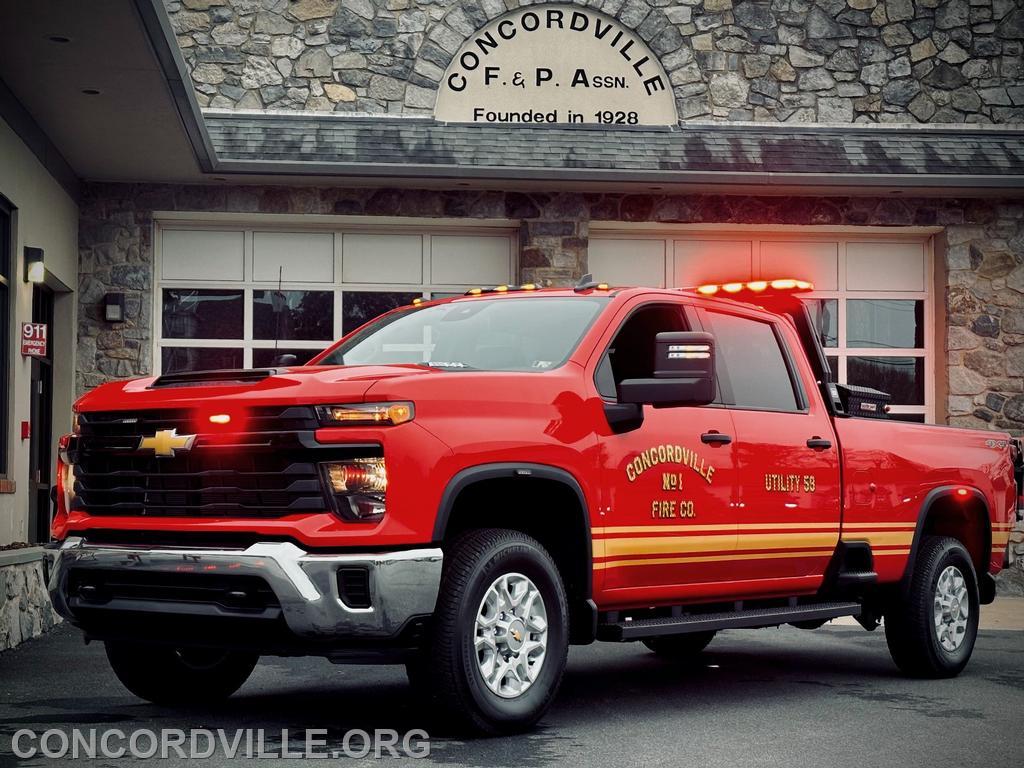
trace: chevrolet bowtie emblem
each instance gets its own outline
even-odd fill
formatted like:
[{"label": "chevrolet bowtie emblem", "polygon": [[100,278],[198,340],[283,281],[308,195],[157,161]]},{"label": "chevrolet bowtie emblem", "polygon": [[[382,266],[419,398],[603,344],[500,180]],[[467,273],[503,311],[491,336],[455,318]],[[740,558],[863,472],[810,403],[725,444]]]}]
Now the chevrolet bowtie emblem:
[{"label": "chevrolet bowtie emblem", "polygon": [[175,429],[157,431],[153,436],[141,438],[138,450],[152,450],[157,457],[174,457],[177,451],[188,452],[193,446],[197,435],[178,435]]},{"label": "chevrolet bowtie emblem", "polygon": [[516,630],[511,630],[511,634],[513,638],[516,642],[520,642],[522,640],[522,636],[520,632]]}]

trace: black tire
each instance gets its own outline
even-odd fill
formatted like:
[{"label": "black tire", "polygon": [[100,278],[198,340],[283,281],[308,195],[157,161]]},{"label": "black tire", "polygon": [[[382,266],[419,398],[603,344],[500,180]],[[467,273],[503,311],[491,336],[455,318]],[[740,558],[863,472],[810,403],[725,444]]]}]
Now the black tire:
[{"label": "black tire", "polygon": [[[977,637],[980,609],[977,579],[972,561],[964,546],[958,540],[948,537],[928,537],[922,541],[915,563],[908,596],[890,606],[884,617],[885,634],[892,659],[907,676],[922,678],[947,678],[957,676],[969,662]],[[956,568],[963,577],[968,603],[967,623],[959,646],[952,650],[943,647],[936,624],[934,603],[939,579],[949,566]]]},{"label": "black tire", "polygon": [[667,658],[684,661],[701,653],[710,643],[716,635],[716,631],[707,631],[694,633],[651,638],[642,641],[645,646],[658,655]]},{"label": "black tire", "polygon": [[[567,658],[569,633],[567,601],[561,577],[551,557],[535,539],[516,531],[500,529],[482,529],[464,534],[447,547],[440,592],[424,654],[407,668],[413,686],[421,691],[427,686],[444,719],[438,722],[458,732],[476,735],[494,735],[520,732],[531,727],[545,714],[555,697],[562,679]],[[489,588],[502,574],[521,574],[533,582],[543,601],[547,617],[547,648],[538,676],[526,690],[514,698],[503,698],[488,687],[480,670],[475,643],[478,611]]]},{"label": "black tire", "polygon": [[119,680],[133,694],[152,703],[169,706],[193,705],[226,699],[241,687],[251,674],[259,658],[257,654],[207,649],[179,649],[130,643],[106,642],[106,651],[109,662]]}]

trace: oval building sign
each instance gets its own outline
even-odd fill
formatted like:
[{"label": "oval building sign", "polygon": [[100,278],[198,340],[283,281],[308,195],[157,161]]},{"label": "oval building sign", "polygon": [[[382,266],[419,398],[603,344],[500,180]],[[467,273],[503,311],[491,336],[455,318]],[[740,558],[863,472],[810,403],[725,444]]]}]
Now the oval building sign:
[{"label": "oval building sign", "polygon": [[434,116],[440,121],[474,123],[540,123],[624,125],[675,125],[678,121],[672,87],[660,62],[634,31],[602,13],[571,5],[527,6],[496,19],[469,37],[451,62],[440,85]]}]

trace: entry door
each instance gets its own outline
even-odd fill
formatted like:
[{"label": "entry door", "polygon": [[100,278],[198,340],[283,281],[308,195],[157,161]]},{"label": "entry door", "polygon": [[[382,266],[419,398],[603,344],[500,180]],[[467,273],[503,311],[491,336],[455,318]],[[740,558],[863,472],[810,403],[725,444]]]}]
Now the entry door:
[{"label": "entry door", "polygon": [[701,323],[716,336],[716,366],[723,403],[731,410],[736,432],[735,456],[739,469],[737,509],[738,536],[735,563],[736,575],[751,582],[743,594],[784,593],[790,588],[817,588],[837,545],[840,529],[840,481],[838,451],[829,416],[815,393],[804,392],[798,372],[798,358],[788,351],[797,340],[780,324],[724,311],[700,312]]},{"label": "entry door", "polygon": [[53,374],[52,369],[53,329],[53,293],[44,287],[36,285],[33,289],[33,322],[46,323],[48,331],[47,358],[32,358],[30,380],[30,423],[31,429],[29,471],[29,508],[30,540],[34,542],[48,542],[51,517],[51,506],[50,493],[53,469],[52,442],[52,402]]},{"label": "entry door", "polygon": [[[626,603],[650,599],[663,602],[686,597],[715,597],[727,592],[726,583],[733,578],[731,562],[736,540],[735,511],[732,506],[737,481],[731,415],[727,409],[710,407],[645,408],[642,426],[636,429],[603,437],[599,448],[605,494],[602,525],[593,529],[596,580],[608,601]],[[682,305],[658,303],[634,306],[610,343],[597,369],[596,383],[605,402],[615,398],[617,381],[653,376],[655,335],[659,332],[689,330]]]}]

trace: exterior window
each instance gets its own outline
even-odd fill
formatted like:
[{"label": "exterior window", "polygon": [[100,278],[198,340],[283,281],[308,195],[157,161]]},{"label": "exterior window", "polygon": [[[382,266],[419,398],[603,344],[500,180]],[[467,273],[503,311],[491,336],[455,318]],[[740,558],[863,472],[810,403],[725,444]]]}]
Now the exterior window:
[{"label": "exterior window", "polygon": [[705,314],[709,318],[716,341],[716,365],[719,369],[719,377],[727,379],[732,394],[725,394],[725,405],[734,407],[778,411],[795,411],[799,409],[789,369],[771,324],[729,314],[709,312]]},{"label": "exterior window", "polygon": [[293,348],[282,348],[277,349],[269,348],[253,348],[252,367],[257,368],[263,368],[272,367],[279,364],[279,358],[284,355],[294,355],[296,359],[293,365],[303,365],[323,351],[323,349]]},{"label": "exterior window", "polygon": [[162,351],[162,370],[164,374],[203,370],[234,369],[243,367],[243,352],[241,348],[193,347],[164,347]]},{"label": "exterior window", "polygon": [[243,295],[241,291],[226,291],[206,289],[169,289],[163,291],[163,334],[165,338],[194,339],[243,339]]},{"label": "exterior window", "polygon": [[890,394],[894,405],[924,405],[924,357],[850,357],[847,361],[847,378],[849,384],[877,389]]},{"label": "exterior window", "polygon": [[0,476],[8,472],[8,431],[10,426],[9,403],[9,383],[11,350],[10,299],[12,236],[12,210],[4,198],[0,197]]},{"label": "exterior window", "polygon": [[847,302],[847,346],[852,347],[901,349],[922,348],[924,343],[923,301],[875,299],[852,299]]},{"label": "exterior window", "polygon": [[254,290],[253,295],[253,335],[255,339],[284,340],[288,339],[333,341],[333,293],[329,291],[284,291]]}]

